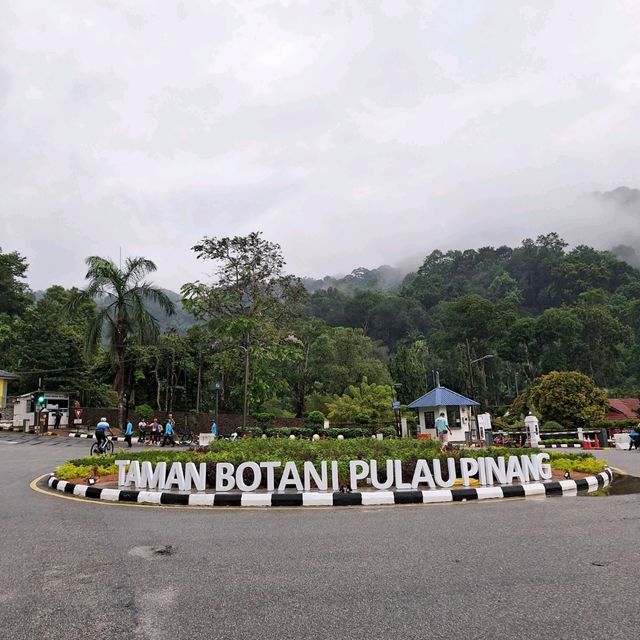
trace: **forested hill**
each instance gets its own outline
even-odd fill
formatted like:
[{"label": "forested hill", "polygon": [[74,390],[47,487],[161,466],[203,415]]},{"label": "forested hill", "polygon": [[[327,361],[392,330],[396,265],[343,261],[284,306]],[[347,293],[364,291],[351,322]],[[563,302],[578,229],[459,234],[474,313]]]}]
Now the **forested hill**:
[{"label": "forested hill", "polygon": [[[505,246],[429,253],[417,270],[404,276],[389,266],[374,270],[358,269],[344,279],[318,281],[328,288],[311,287],[302,314],[297,306],[289,319],[264,319],[264,339],[253,353],[254,366],[250,382],[252,410],[299,416],[310,410],[327,411],[334,398],[367,380],[370,385],[395,383],[399,399],[407,404],[431,388],[435,370],[444,385],[475,398],[495,413],[502,412],[535,377],[553,370],[580,370],[613,395],[637,396],[640,388],[640,272],[611,252],[580,246],[571,249],[553,232],[513,247]],[[0,334],[0,368],[25,373],[15,391],[33,389],[43,371],[49,388],[77,389],[87,407],[110,403],[112,365],[105,350],[92,357],[83,352],[88,321],[97,313],[91,303],[69,315],[68,303],[74,292],[54,285],[34,303],[27,287],[21,283],[27,268],[26,257],[0,253]],[[242,354],[233,341],[233,328],[221,321],[200,324],[183,311],[170,318],[151,307],[164,332],[157,345],[133,345],[127,363],[129,379],[136,389],[136,402],[175,409],[210,408],[213,396],[207,390],[216,379],[225,381],[220,405],[233,412],[241,409]],[[165,291],[176,303],[180,295]]]},{"label": "forested hill", "polygon": [[312,314],[333,326],[360,327],[369,337],[383,342],[391,352],[391,368],[394,378],[411,390],[406,397],[415,397],[421,387],[409,382],[416,374],[406,374],[408,370],[423,367],[427,380],[431,369],[440,369],[443,383],[463,391],[470,389],[468,361],[490,355],[478,364],[487,399],[499,405],[537,375],[553,369],[577,369],[593,377],[600,386],[632,390],[638,386],[640,331],[640,272],[611,253],[582,245],[567,251],[567,244],[554,233],[533,240],[527,239],[518,247],[488,247],[463,251],[434,251],[426,257],[417,272],[407,274],[396,293],[363,290],[351,295],[334,288],[313,292],[309,305]]}]

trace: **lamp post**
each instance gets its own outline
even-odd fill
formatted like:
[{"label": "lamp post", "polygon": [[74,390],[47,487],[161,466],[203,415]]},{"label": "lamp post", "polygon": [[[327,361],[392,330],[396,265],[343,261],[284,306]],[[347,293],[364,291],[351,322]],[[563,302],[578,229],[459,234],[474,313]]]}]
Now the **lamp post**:
[{"label": "lamp post", "polygon": [[[471,391],[471,396],[475,395],[475,384],[472,365],[483,360],[495,357],[495,354],[487,354],[472,360],[469,342],[467,338],[466,343],[467,360],[469,375],[469,380]],[[473,420],[472,425],[472,430],[479,440],[479,435],[477,421],[477,408],[474,415],[473,407],[471,411]]]}]

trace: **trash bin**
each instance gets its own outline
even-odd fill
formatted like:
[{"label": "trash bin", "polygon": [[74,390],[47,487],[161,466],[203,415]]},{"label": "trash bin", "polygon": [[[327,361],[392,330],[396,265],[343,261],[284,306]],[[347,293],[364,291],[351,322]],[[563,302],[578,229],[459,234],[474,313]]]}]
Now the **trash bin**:
[{"label": "trash bin", "polygon": [[23,419],[23,431],[24,433],[28,433],[30,430],[30,420],[28,419]]},{"label": "trash bin", "polygon": [[493,446],[493,434],[492,429],[488,428],[485,428],[484,432],[484,436],[485,444],[488,448],[488,446]]}]

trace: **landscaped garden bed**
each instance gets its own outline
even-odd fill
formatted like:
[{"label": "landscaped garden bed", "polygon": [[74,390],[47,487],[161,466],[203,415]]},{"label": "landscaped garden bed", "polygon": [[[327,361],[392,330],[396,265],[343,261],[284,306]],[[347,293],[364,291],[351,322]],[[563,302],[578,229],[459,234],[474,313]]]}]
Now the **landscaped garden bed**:
[{"label": "landscaped garden bed", "polygon": [[[207,447],[185,451],[163,450],[149,450],[134,452],[124,449],[108,456],[90,457],[72,460],[57,468],[56,475],[60,480],[81,481],[91,476],[111,480],[118,473],[114,460],[148,461],[154,464],[160,462],[207,463],[207,487],[214,487],[216,464],[222,462],[232,463],[235,467],[244,462],[295,462],[298,470],[302,471],[304,461],[310,461],[317,465],[322,461],[337,461],[340,482],[347,484],[349,477],[349,460],[377,460],[380,480],[384,480],[386,460],[400,460],[404,477],[411,478],[419,459],[431,461],[437,458],[442,460],[443,479],[447,478],[447,465],[443,459],[450,458],[455,459],[457,475],[460,471],[459,458],[526,456],[539,453],[538,449],[492,447],[485,449],[442,451],[438,441],[399,439],[376,440],[372,439],[306,441],[282,439],[247,439],[234,442],[218,441]],[[565,471],[593,474],[605,469],[605,463],[586,453],[567,455],[549,453],[552,468],[561,474]],[[275,470],[275,478],[278,482],[282,470],[282,466]]]}]

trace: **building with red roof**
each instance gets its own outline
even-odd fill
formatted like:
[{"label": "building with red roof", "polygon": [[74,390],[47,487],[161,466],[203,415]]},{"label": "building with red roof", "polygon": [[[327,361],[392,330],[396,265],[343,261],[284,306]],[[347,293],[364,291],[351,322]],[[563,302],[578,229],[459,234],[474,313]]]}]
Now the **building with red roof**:
[{"label": "building with red roof", "polygon": [[611,398],[608,400],[609,406],[605,419],[608,421],[629,420],[640,420],[640,399],[636,398]]}]

